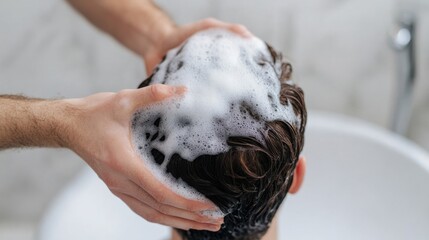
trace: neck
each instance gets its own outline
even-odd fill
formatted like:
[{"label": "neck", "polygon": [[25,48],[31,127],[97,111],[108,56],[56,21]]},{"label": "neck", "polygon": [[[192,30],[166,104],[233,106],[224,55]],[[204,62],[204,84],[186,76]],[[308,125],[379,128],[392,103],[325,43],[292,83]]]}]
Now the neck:
[{"label": "neck", "polygon": [[[267,232],[262,238],[261,240],[277,240],[278,238],[277,234],[278,230],[278,220],[277,215],[273,220],[270,227]],[[172,235],[171,240],[182,240],[182,239],[178,233],[172,229]]]}]

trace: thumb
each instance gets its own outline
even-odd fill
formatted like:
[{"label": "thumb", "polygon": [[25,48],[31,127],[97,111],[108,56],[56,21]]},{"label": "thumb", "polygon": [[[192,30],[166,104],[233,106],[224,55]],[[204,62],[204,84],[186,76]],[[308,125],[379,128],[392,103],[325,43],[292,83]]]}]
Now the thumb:
[{"label": "thumb", "polygon": [[140,108],[157,102],[162,101],[174,96],[180,96],[186,92],[186,87],[182,86],[175,86],[160,84],[153,84],[155,85],[150,85],[141,89],[133,90],[130,96],[131,100],[133,103],[133,110],[136,110]]}]

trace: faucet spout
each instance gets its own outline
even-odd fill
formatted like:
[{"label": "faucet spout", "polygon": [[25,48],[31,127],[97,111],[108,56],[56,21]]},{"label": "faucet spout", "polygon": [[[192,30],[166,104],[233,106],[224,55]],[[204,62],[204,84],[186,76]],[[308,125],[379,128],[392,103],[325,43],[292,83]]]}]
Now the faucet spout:
[{"label": "faucet spout", "polygon": [[415,83],[415,70],[416,66],[415,53],[415,23],[416,25],[415,15],[410,13],[403,13],[399,15],[397,22],[397,28],[393,35],[392,46],[396,53],[397,75],[396,102],[395,102],[391,124],[391,129],[395,132],[404,135],[408,128],[411,115],[413,90]]}]

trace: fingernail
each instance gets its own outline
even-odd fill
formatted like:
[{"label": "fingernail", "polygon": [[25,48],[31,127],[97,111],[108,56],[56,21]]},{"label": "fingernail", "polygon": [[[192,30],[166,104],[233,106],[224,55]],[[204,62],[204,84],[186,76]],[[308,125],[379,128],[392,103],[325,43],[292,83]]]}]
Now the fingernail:
[{"label": "fingernail", "polygon": [[239,25],[239,31],[243,37],[248,38],[252,37],[253,35],[245,26],[241,25]]},{"label": "fingernail", "polygon": [[175,91],[173,92],[177,95],[181,95],[184,94],[187,90],[188,89],[184,86],[175,86],[173,91]]},{"label": "fingernail", "polygon": [[215,225],[223,224],[224,223],[224,219],[222,218],[218,219],[210,219],[210,223],[217,224]]},{"label": "fingernail", "polygon": [[247,28],[245,29],[244,29],[242,33],[245,38],[249,38],[253,37],[253,35]]},{"label": "fingernail", "polygon": [[210,225],[209,228],[210,231],[212,231],[216,232],[220,230],[221,226],[222,225]]},{"label": "fingernail", "polygon": [[249,30],[248,31],[246,27],[246,31],[243,33],[244,37],[248,38],[252,38],[253,36],[253,35]]},{"label": "fingernail", "polygon": [[210,223],[218,225],[223,223],[224,222],[224,218],[223,217],[215,216],[211,216],[203,215],[205,218],[208,224],[209,223]]},{"label": "fingernail", "polygon": [[224,220],[222,219],[217,219],[207,218],[203,220],[203,224],[204,223],[215,225],[219,225],[224,223]]}]

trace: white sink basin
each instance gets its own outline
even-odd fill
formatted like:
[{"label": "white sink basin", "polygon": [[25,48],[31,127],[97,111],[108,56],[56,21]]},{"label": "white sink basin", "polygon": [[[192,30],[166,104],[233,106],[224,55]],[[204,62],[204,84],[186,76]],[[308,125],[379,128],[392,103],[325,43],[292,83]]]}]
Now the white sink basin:
[{"label": "white sink basin", "polygon": [[[393,134],[357,120],[341,116],[310,112],[304,152],[308,161],[307,175],[302,189],[298,194],[289,196],[280,212],[280,239],[308,240],[321,239],[334,240],[355,239],[376,240],[429,239],[429,156],[423,151],[410,142]],[[56,198],[41,224],[39,231],[39,240],[92,240],[97,239],[110,240],[123,239],[132,240],[136,239],[163,240],[169,237],[169,228],[147,222],[133,213],[119,200],[114,197],[91,170],[85,170]]]}]

